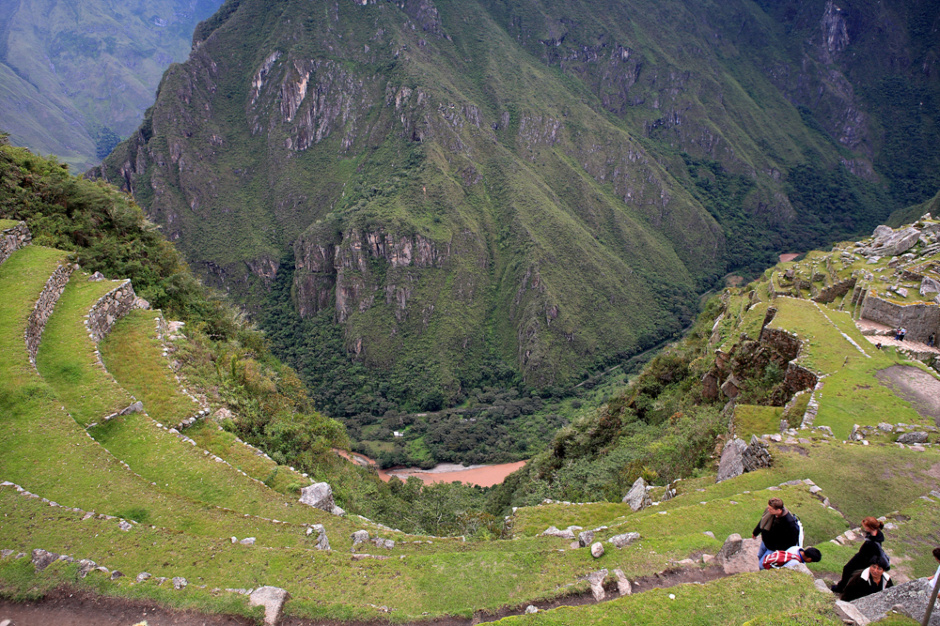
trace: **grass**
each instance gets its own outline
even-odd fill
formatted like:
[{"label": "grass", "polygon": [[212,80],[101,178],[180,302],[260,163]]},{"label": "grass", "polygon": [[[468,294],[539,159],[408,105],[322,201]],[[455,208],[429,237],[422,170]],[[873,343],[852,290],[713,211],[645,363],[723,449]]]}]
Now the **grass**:
[{"label": "grass", "polygon": [[16,226],[20,222],[17,220],[15,220],[0,218],[0,230],[4,230],[12,228]]},{"label": "grass", "polygon": [[[195,414],[199,407],[190,396],[183,393],[163,353],[163,344],[157,335],[156,324],[160,315],[158,311],[135,310],[131,312],[116,324],[100,347],[102,358],[108,370],[121,385],[144,403],[148,415],[156,421],[165,425],[173,426]],[[233,434],[219,430],[215,422],[210,420],[200,420],[184,433],[196,442],[198,449],[209,451],[256,480],[262,481],[277,492],[294,496],[296,485],[307,486],[311,482],[286,466],[280,466],[239,442]]]},{"label": "grass", "polygon": [[748,405],[735,405],[733,421],[736,436],[748,441],[751,435],[761,435],[769,433],[777,433],[780,429],[780,420],[783,415],[783,407]]},{"label": "grass", "polygon": [[[88,430],[92,437],[146,480],[163,486],[166,490],[207,505],[222,507],[253,515],[301,523],[310,521],[313,517],[309,507],[290,501],[224,463],[215,462],[203,451],[178,439],[175,435],[159,427],[148,413],[134,413],[103,422],[101,418],[132,403],[133,399],[94,358],[95,347],[82,322],[84,315],[99,297],[111,289],[109,284],[84,281],[79,277],[70,281],[49,322],[37,361],[39,371],[80,425],[98,424]],[[183,414],[173,413],[182,394],[171,384],[166,367],[159,369],[160,354],[151,334],[139,334],[125,338],[125,360],[134,352],[141,356],[142,370],[132,378],[140,382],[139,376],[152,376],[153,386],[146,390],[147,398],[156,401],[156,408],[167,413],[152,416],[158,420],[177,419]],[[120,362],[120,372],[126,373],[123,368],[134,360]],[[121,361],[121,354],[109,360],[115,364]]]},{"label": "grass", "polygon": [[785,570],[744,574],[701,585],[683,585],[666,589],[655,589],[645,593],[621,598],[600,604],[581,607],[564,607],[531,615],[508,617],[496,623],[508,626],[528,624],[550,625],[555,624],[569,626],[573,624],[597,626],[629,623],[666,626],[677,625],[746,624],[756,615],[762,615],[758,624],[841,624],[832,611],[832,597],[816,590],[811,579],[798,573]]}]

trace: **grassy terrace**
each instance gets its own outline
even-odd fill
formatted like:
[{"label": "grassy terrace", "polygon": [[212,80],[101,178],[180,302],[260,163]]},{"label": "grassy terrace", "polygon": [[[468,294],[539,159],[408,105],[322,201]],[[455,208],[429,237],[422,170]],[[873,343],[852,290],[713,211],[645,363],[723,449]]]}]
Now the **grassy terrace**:
[{"label": "grassy terrace", "polygon": [[[82,319],[94,302],[115,285],[87,281],[76,275],[69,283],[48,325],[37,359],[38,369],[76,421],[85,426],[96,423],[88,432],[107,449],[147,480],[181,496],[208,505],[229,508],[243,513],[298,523],[317,522],[322,513],[284,497],[239,473],[227,464],[215,462],[200,450],[161,428],[145,413],[136,413],[103,422],[102,418],[129,405],[134,400],[95,359],[94,343],[86,332]],[[146,352],[147,345],[141,342],[137,350]],[[165,410],[173,405],[160,403]]]},{"label": "grassy terrace", "polygon": [[[157,335],[156,324],[160,312],[136,310],[130,313],[116,324],[113,330],[100,346],[102,358],[108,370],[122,386],[143,402],[148,415],[157,422],[170,426],[192,416],[199,408],[192,398],[183,393],[163,354],[163,344]],[[280,466],[239,442],[234,435],[219,430],[214,422],[200,421],[186,430],[185,434],[196,441],[199,450],[206,450],[225,460],[254,479],[264,482],[276,491],[296,499],[296,487],[310,484],[310,480],[284,466]]]},{"label": "grassy terrace", "polygon": [[[800,360],[801,364],[818,373],[827,375],[815,424],[831,426],[836,437],[846,438],[854,425],[874,425],[882,421],[894,423],[922,424],[927,422],[909,404],[879,382],[875,376],[877,371],[899,363],[910,364],[891,351],[879,351],[862,336],[847,313],[833,310],[808,300],[777,298],[775,302],[778,312],[770,326],[795,332],[804,342]],[[852,344],[842,333],[852,339],[858,347]]]}]

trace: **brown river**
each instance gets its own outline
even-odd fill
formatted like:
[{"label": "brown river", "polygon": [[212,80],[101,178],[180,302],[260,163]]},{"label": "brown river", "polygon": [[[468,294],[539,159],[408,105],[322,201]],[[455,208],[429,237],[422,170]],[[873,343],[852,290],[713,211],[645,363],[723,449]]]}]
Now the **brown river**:
[{"label": "brown river", "polygon": [[[525,461],[504,464],[467,466],[452,464],[440,464],[429,470],[425,470],[418,468],[395,468],[387,470],[378,470],[379,477],[386,482],[394,475],[403,481],[412,476],[421,480],[426,484],[445,482],[459,482],[484,487],[494,486],[501,483],[507,476],[525,465]],[[350,453],[337,450],[338,454],[360,465],[376,465],[375,461],[359,453]]]}]

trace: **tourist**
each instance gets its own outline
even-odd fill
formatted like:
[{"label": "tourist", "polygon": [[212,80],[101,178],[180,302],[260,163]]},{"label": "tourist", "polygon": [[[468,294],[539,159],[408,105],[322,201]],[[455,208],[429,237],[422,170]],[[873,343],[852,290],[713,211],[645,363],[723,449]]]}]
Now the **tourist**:
[{"label": "tourist", "polygon": [[928,337],[927,344],[930,348],[934,346],[936,341],[935,334],[932,334]]},{"label": "tourist", "polygon": [[[940,564],[940,550],[940,546],[933,549],[932,553],[936,561]],[[940,565],[938,567],[934,575],[929,578],[928,581],[932,586],[936,581],[937,577],[940,572]]]},{"label": "tourist", "polygon": [[842,570],[842,578],[830,589],[836,593],[841,593],[854,573],[870,564],[873,557],[882,555],[884,553],[881,545],[885,538],[882,531],[884,523],[873,517],[865,517],[861,524],[861,531],[864,536],[865,540],[859,550],[847,563]]},{"label": "tourist", "polygon": [[821,559],[821,553],[816,547],[810,547],[805,549],[794,547],[785,551],[779,550],[767,553],[764,558],[761,565],[762,569],[795,568],[797,563],[802,563],[819,562]]},{"label": "tourist", "polygon": [[899,332],[898,340],[903,342],[905,338],[907,333],[907,329],[902,327]]},{"label": "tourist", "polygon": [[895,340],[901,340],[901,327],[897,327],[893,332],[894,332],[894,336]]},{"label": "tourist", "polygon": [[883,555],[872,557],[871,564],[866,568],[855,572],[846,585],[841,599],[846,603],[884,590],[894,585],[886,571],[891,567]]},{"label": "tourist", "polygon": [[769,552],[780,550],[787,550],[794,547],[802,547],[803,539],[803,528],[798,518],[786,509],[783,502],[780,498],[770,498],[765,512],[752,533],[753,538],[761,537],[761,543],[758,558],[758,568],[762,567],[764,556]]}]

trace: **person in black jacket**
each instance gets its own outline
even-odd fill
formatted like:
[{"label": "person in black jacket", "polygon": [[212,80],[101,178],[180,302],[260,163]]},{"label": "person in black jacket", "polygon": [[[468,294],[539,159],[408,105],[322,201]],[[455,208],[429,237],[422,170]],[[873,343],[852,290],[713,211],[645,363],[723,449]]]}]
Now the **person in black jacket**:
[{"label": "person in black jacket", "polygon": [[830,589],[835,593],[842,593],[849,580],[855,572],[864,568],[871,563],[872,558],[883,554],[882,544],[884,540],[882,529],[885,524],[873,517],[867,517],[862,520],[861,529],[866,538],[859,550],[847,563],[843,568],[841,579]]},{"label": "person in black jacket", "polygon": [[890,567],[883,554],[872,558],[870,566],[856,572],[848,581],[843,592],[841,600],[845,602],[849,602],[884,590],[893,586],[893,582],[885,570]]},{"label": "person in black jacket", "polygon": [[796,516],[789,512],[780,498],[771,498],[764,514],[752,533],[753,538],[761,537],[761,544],[759,552],[758,567],[762,566],[763,559],[766,553],[778,550],[786,550],[792,547],[802,547],[803,539],[803,532],[802,525]]}]

